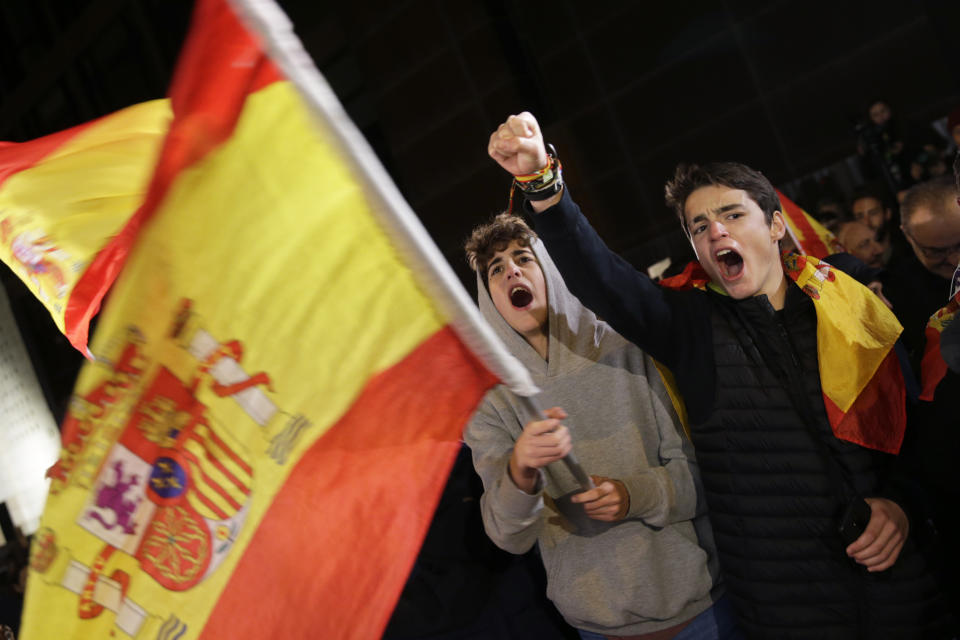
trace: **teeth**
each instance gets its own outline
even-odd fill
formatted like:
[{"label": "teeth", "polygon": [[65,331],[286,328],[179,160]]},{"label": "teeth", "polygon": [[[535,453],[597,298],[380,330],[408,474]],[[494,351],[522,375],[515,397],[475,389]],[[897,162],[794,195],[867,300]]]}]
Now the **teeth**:
[{"label": "teeth", "polygon": [[731,253],[731,249],[723,249],[719,251],[716,254],[717,257],[721,257],[729,253]]},{"label": "teeth", "polygon": [[521,287],[518,286],[513,288],[510,291],[510,295],[518,291],[524,291],[526,290]]}]

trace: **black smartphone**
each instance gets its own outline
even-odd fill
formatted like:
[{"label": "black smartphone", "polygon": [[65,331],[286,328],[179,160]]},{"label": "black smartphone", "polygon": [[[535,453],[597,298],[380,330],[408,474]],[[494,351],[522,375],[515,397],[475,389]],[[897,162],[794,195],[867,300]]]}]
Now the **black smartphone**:
[{"label": "black smartphone", "polygon": [[863,533],[866,528],[871,516],[871,509],[868,503],[862,497],[858,496],[852,499],[845,509],[838,528],[839,533],[845,545],[851,544]]}]

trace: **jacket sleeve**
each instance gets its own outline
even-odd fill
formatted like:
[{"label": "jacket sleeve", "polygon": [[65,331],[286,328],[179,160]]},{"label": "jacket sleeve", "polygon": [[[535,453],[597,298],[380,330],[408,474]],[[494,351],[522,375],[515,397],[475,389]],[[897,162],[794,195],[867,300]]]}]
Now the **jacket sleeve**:
[{"label": "jacket sleeve", "polygon": [[706,294],[698,291],[680,291],[663,288],[611,251],[604,243],[565,190],[559,203],[534,216],[535,227],[571,292],[619,333],[669,368],[675,376],[692,420],[696,422],[708,415],[713,401],[714,369],[710,303]]},{"label": "jacket sleeve", "polygon": [[622,480],[629,491],[631,502],[627,517],[637,518],[654,527],[663,527],[676,522],[686,521],[707,511],[700,489],[699,471],[691,442],[681,432],[682,427],[672,408],[672,403],[659,372],[647,357],[649,385],[652,404],[657,407],[656,429],[659,441],[658,454],[660,464]]},{"label": "jacket sleeve", "polygon": [[846,273],[862,284],[867,285],[871,282],[880,278],[883,271],[880,269],[870,267],[854,256],[848,253],[835,253],[825,258],[824,261]]},{"label": "jacket sleeve", "polygon": [[483,483],[484,491],[481,501],[481,510],[485,531],[492,541],[503,550],[517,554],[525,553],[534,545],[543,526],[541,514],[544,508],[542,493],[543,478],[538,481],[536,494],[530,495],[518,488],[510,477],[508,467],[515,440],[498,413],[488,400],[484,400],[471,419],[465,431],[464,438],[472,453],[474,466]]},{"label": "jacket sleeve", "polygon": [[701,358],[704,347],[709,348],[709,314],[703,312],[706,295],[691,295],[691,291],[676,291],[662,287],[608,248],[565,189],[560,202],[533,217],[537,233],[543,241],[568,287],[585,305],[614,328],[617,332],[666,365],[681,378],[685,378],[683,370]]},{"label": "jacket sleeve", "polygon": [[609,249],[591,226],[565,188],[563,197],[559,203],[533,217],[537,233],[543,241],[569,289],[586,306],[611,325],[616,331],[671,368],[675,366],[674,336],[677,329],[675,321],[674,310],[668,299],[674,293],[659,286]]}]

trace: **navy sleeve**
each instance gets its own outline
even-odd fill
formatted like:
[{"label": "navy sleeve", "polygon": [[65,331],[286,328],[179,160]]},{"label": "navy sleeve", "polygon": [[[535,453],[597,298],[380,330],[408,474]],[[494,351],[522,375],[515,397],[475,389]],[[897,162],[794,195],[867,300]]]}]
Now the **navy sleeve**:
[{"label": "navy sleeve", "polygon": [[661,287],[609,249],[588,222],[566,189],[560,202],[543,212],[533,216],[536,230],[559,269],[568,287],[583,303],[622,335],[671,369],[675,376],[693,417],[698,402],[694,396],[713,396],[713,369],[712,336],[708,296],[700,291],[676,291]]},{"label": "navy sleeve", "polygon": [[835,253],[825,258],[824,261],[846,273],[858,281],[862,284],[867,285],[871,282],[878,279],[882,270],[876,268],[870,267],[854,256],[848,253]]}]

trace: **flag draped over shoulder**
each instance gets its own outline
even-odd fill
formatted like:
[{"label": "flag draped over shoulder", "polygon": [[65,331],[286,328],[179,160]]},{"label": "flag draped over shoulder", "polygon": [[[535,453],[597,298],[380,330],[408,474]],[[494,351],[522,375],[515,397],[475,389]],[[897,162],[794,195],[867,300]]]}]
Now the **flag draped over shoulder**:
[{"label": "flag draped over shoulder", "polygon": [[[825,408],[833,433],[837,438],[896,455],[901,446],[906,427],[906,406],[903,373],[895,349],[902,327],[893,314],[871,291],[843,272],[814,257],[791,253],[783,255],[784,272],[790,280],[812,299],[817,316],[817,345],[819,374]],[[724,289],[709,280],[709,276],[699,263],[693,261],[679,274],[661,281],[660,285],[675,290],[708,289],[727,296]]]},{"label": "flag draped over shoulder", "polygon": [[126,226],[141,205],[172,116],[168,100],[157,100],[133,106],[69,130],[24,143],[0,143],[0,257],[47,307],[56,324],[76,348],[86,354],[89,319],[98,311],[102,296],[113,282],[122,259],[116,251],[127,242]]},{"label": "flag draped over shoulder", "polygon": [[895,349],[902,327],[893,314],[871,291],[843,272],[813,257],[790,254],[784,258],[785,273],[813,300],[817,316],[817,345],[820,379],[827,416],[834,433],[838,438],[892,454],[898,453],[905,433],[906,419],[905,387],[902,370]]},{"label": "flag draped over shoulder", "polygon": [[200,0],[171,90],[174,119],[135,222],[141,231],[128,237],[129,256],[100,319],[92,350],[96,358],[82,370],[63,430],[64,443],[44,517],[33,544],[23,630],[25,640],[55,638],[376,638],[382,633],[417,553],[457,451],[462,427],[485,391],[500,378],[524,395],[536,391],[520,364],[509,360],[402,199],[304,54],[273,4],[244,2],[243,21],[225,0]]},{"label": "flag draped over shoulder", "polygon": [[789,235],[795,242],[798,253],[822,259],[832,254],[844,251],[834,234],[824,227],[820,223],[777,189],[777,194],[781,203],[782,212],[787,225]]}]

